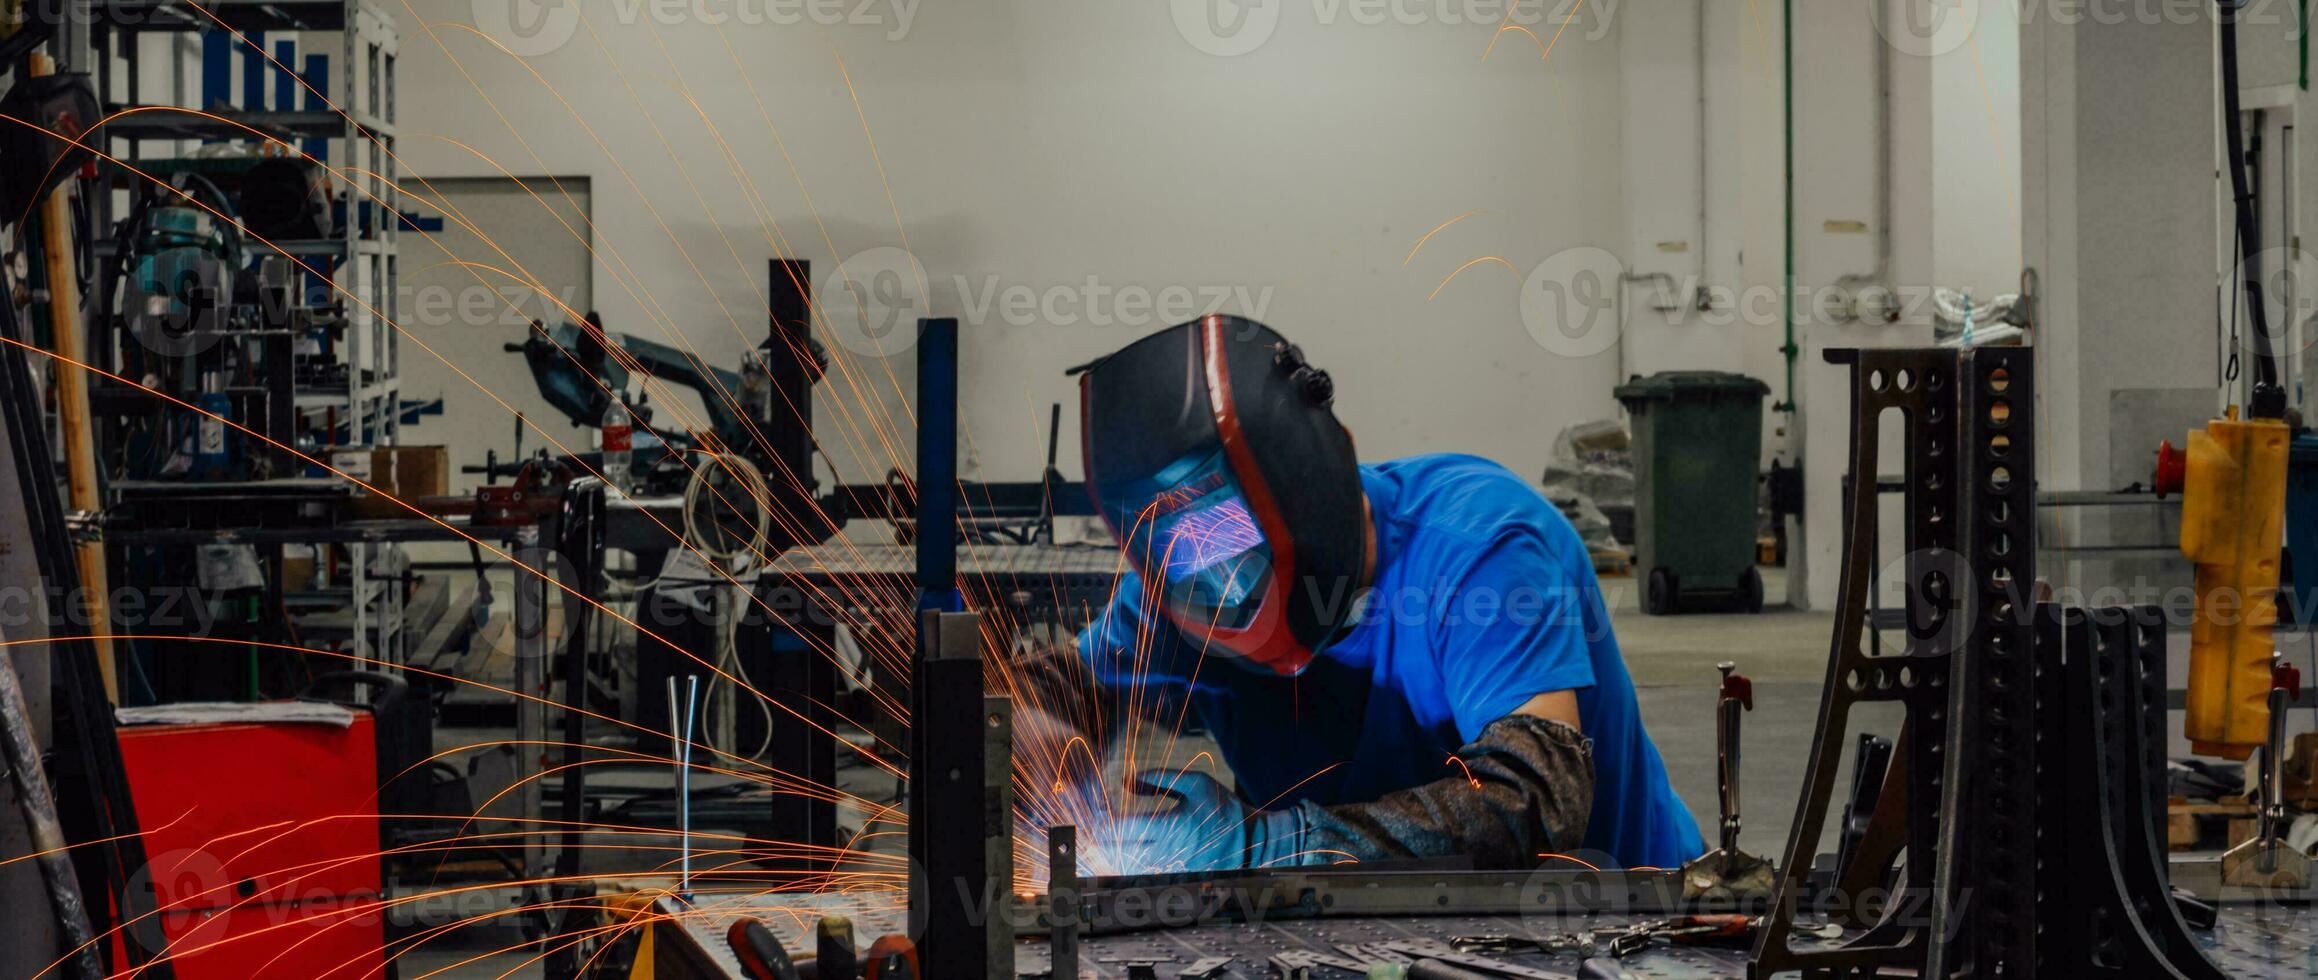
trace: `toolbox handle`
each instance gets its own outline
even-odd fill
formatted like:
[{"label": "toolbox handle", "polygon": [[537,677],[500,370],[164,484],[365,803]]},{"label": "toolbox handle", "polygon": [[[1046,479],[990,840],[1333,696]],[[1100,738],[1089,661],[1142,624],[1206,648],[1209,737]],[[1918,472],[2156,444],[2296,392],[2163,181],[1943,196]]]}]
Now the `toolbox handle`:
[{"label": "toolbox handle", "polygon": [[[303,701],[318,701],[368,708],[373,715],[382,715],[397,707],[408,696],[409,684],[403,677],[378,671],[362,670],[345,670],[325,673],[314,677],[296,698]],[[375,691],[367,703],[355,699],[359,691],[367,688]],[[343,695],[334,693],[343,690]]]}]

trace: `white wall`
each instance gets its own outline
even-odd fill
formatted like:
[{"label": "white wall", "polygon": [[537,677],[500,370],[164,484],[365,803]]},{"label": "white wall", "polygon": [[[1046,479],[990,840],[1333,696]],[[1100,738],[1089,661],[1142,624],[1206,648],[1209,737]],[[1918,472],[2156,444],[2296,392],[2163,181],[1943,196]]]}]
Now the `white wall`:
[{"label": "white wall", "polygon": [[[898,40],[894,22],[846,25],[668,22],[628,0],[556,8],[570,39],[556,49],[507,26],[508,0],[423,0],[404,47],[405,162],[422,175],[565,172],[593,178],[598,302],[615,328],[694,345],[725,362],[760,335],[763,259],[776,250],[885,279],[938,314],[964,316],[968,475],[1024,479],[1040,464],[1046,406],[1074,393],[1060,372],[1166,322],[1147,310],[1083,309],[1086,289],[1194,290],[1283,328],[1339,375],[1342,412],[1371,459],[1446,448],[1476,451],[1534,473],[1563,423],[1615,413],[1609,390],[1624,375],[1690,367],[1748,372],[1785,397],[1780,289],[1784,282],[1779,5],[1553,3],[1586,19],[1496,35],[1488,22],[1441,23],[1442,6],[1305,0],[1245,8],[1277,16],[1219,44],[1268,37],[1247,54],[1216,56],[1170,15],[1201,4],[1049,5],[998,2],[921,9]],[[1901,325],[1871,326],[1830,315],[1819,299],[1853,275],[1919,294],[1944,284],[1987,296],[2013,289],[2020,265],[2018,15],[2001,0],[1977,0],[1966,45],[1938,33],[1928,46],[1854,0],[1797,0],[1798,416],[1768,413],[1765,456],[1805,460],[1809,488],[1800,597],[1831,602],[1850,406],[1824,348],[1925,341],[1929,317],[1917,306]],[[1628,289],[1621,341],[1587,357],[1558,354],[1532,338],[1518,299],[1532,271],[1590,248],[1607,252],[1616,272],[1673,274],[1684,311],[1656,315],[1649,283]],[[821,435],[850,480],[907,458],[911,361],[862,357],[822,393]],[[992,289],[1060,296],[1064,308],[1012,318],[985,304]],[[1702,314],[1690,307],[1700,284],[1752,297],[1751,308]],[[823,289],[830,326],[858,326],[859,304]],[[1883,201],[1876,134],[1889,113],[1892,200]],[[461,26],[479,23],[531,57],[519,59]],[[1890,54],[1888,107],[1878,78],[1878,49]],[[905,236],[924,278],[896,256]]]},{"label": "white wall", "polygon": [[2129,21],[2111,25],[2065,25],[2038,20],[2023,34],[2027,260],[2043,274],[2039,420],[2053,437],[2042,453],[2042,478],[2047,489],[2112,489],[2146,471],[2137,459],[2114,459],[2110,431],[2131,418],[2111,418],[2119,392],[2212,389],[2220,375],[2214,350],[2218,236],[2223,225],[2214,181],[2218,111],[2213,73],[2211,25]]},{"label": "white wall", "polygon": [[[2018,9],[2004,0],[1797,0],[1795,32],[1796,272],[1800,320],[1799,419],[1808,498],[1794,595],[1812,607],[1829,608],[1836,598],[1841,550],[1841,479],[1849,465],[1850,415],[1848,373],[1823,361],[1830,348],[1923,345],[1932,341],[1929,295],[1934,288],[1968,288],[1979,300],[2015,290],[2020,268]],[[1890,322],[1848,315],[1845,299],[1870,284],[1892,291],[1898,318]],[[1884,555],[1903,551],[1897,522],[1885,528]],[[1878,466],[1884,474],[1898,472],[1894,456]]]},{"label": "white wall", "polygon": [[1965,289],[1979,302],[2019,290],[2021,266],[2021,178],[2020,25],[2013,0],[1973,0],[1979,5],[1965,44],[1936,46],[1929,55],[1932,222],[1931,255],[1935,281],[1948,288]]},{"label": "white wall", "polygon": [[[1961,6],[1933,0],[1800,0],[1795,4],[1794,211],[1797,414],[1766,417],[1765,456],[1806,467],[1806,515],[1791,555],[1795,601],[1821,608],[1833,603],[1840,555],[1841,478],[1849,464],[1850,407],[1845,372],[1823,362],[1827,348],[1928,343],[1932,318],[1925,300],[1934,286],[1969,289],[1982,300],[2016,287],[2020,266],[2018,19],[2002,0],[1973,0]],[[1650,308],[1662,285],[1632,285],[1623,374],[1697,368],[1742,372],[1770,382],[1773,402],[1790,398],[1783,358],[1787,266],[1781,4],[1708,3],[1627,7],[1619,35],[1625,48],[1624,129],[1628,157],[1626,255],[1633,272],[1675,275],[1684,309],[1663,314]],[[1842,298],[1875,285],[1902,297],[1900,322],[1865,321],[1844,311]],[[1694,282],[1737,292],[1739,309],[1695,310]],[[1888,551],[1899,554],[1896,528]]]},{"label": "white wall", "polygon": [[[777,251],[809,258],[824,276],[839,257],[908,244],[928,282],[934,314],[966,316],[963,397],[975,473],[992,479],[1029,479],[1043,460],[1045,407],[1076,390],[1061,371],[1166,323],[1146,310],[1063,311],[1065,323],[974,319],[971,302],[997,288],[1062,289],[1075,300],[1090,279],[1102,290],[1232,290],[1224,310],[1256,314],[1291,335],[1339,377],[1340,410],[1369,458],[1466,449],[1535,473],[1565,422],[1613,412],[1613,359],[1557,357],[1532,340],[1519,313],[1518,289],[1532,267],[1573,246],[1618,242],[1622,237],[1618,42],[1596,14],[1562,33],[1549,62],[1525,33],[1505,33],[1484,62],[1490,23],[1438,23],[1440,6],[1386,8],[1386,23],[1363,23],[1372,7],[1331,2],[1270,4],[1279,19],[1266,44],[1226,58],[1195,47],[1162,5],[978,1],[911,8],[907,33],[896,41],[894,7],[874,5],[886,24],[764,23],[762,3],[719,29],[686,14],[667,25],[629,0],[552,7],[545,33],[510,31],[507,3],[536,14],[529,0],[418,0],[403,14],[401,149],[408,174],[573,174],[591,177],[599,256],[595,302],[616,329],[694,346],[728,364],[762,336],[764,260]],[[881,472],[907,456],[910,430],[893,394],[914,383],[908,354],[883,361],[855,355],[851,380],[822,388],[820,433],[850,480]],[[851,300],[821,296],[832,320],[858,324]],[[520,60],[470,29],[477,23],[533,56]],[[488,376],[492,384],[525,384],[512,357]],[[1404,265],[1418,239],[1469,210],[1481,211],[1439,233]],[[1426,23],[1389,23],[1393,9],[1418,12]],[[1496,255],[1438,288],[1461,264]],[[882,439],[864,404],[882,405]],[[1065,445],[1076,444],[1073,413],[1065,413]]]},{"label": "white wall", "polygon": [[[1621,9],[1620,40],[1624,52],[1623,135],[1626,153],[1624,264],[1635,275],[1668,274],[1675,282],[1637,280],[1628,285],[1620,377],[1674,370],[1716,370],[1750,375],[1769,382],[1763,458],[1795,461],[1786,441],[1786,419],[1768,407],[1786,397],[1779,347],[1783,339],[1776,301],[1744,309],[1738,297],[1777,289],[1784,267],[1781,233],[1777,20],[1754,17],[1744,5],[1707,1],[1629,4]],[[1699,309],[1701,289],[1712,309]]]}]

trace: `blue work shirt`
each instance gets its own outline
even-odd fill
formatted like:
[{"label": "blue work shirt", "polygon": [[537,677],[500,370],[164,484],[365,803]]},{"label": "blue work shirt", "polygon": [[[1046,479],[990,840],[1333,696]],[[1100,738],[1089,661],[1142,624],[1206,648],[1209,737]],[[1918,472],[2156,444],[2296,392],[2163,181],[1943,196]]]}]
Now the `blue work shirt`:
[{"label": "blue work shirt", "polygon": [[1102,682],[1148,708],[1188,700],[1218,743],[1245,800],[1267,810],[1307,799],[1324,805],[1368,801],[1459,773],[1449,756],[1537,694],[1573,690],[1595,762],[1594,798],[1584,846],[1627,866],[1675,867],[1704,851],[1696,821],[1670,788],[1662,760],[1643,728],[1631,679],[1620,654],[1585,544],[1559,511],[1506,467],[1471,455],[1428,455],[1360,467],[1377,541],[1376,580],[1357,623],[1293,679],[1241,662],[1219,645],[1208,650],[1141,606],[1145,589],[1132,571],[1122,578],[1110,606],[1078,636],[1081,655]]}]

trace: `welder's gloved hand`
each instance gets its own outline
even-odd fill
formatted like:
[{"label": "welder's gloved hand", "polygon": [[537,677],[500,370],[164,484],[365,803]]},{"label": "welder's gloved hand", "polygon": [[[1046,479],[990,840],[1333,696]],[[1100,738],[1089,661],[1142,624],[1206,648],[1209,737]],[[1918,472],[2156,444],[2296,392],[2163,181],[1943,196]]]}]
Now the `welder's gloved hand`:
[{"label": "welder's gloved hand", "polygon": [[1117,866],[1152,873],[1246,869],[1307,863],[1303,846],[1305,813],[1302,809],[1259,811],[1250,808],[1215,778],[1199,772],[1149,771],[1135,775],[1129,788],[1144,801],[1158,803],[1157,809],[1117,818],[1105,842]]}]

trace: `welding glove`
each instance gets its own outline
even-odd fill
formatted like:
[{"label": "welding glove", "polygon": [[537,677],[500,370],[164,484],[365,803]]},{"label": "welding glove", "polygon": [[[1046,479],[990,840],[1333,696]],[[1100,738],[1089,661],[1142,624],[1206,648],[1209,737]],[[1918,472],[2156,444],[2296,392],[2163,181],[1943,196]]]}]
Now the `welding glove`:
[{"label": "welding glove", "polygon": [[1234,870],[1309,863],[1302,857],[1305,813],[1303,807],[1274,811],[1254,811],[1214,777],[1199,772],[1147,771],[1135,775],[1129,788],[1139,797],[1164,801],[1158,810],[1119,817],[1109,829],[1106,845],[1116,866],[1158,872]]},{"label": "welding glove", "polygon": [[1539,855],[1577,850],[1584,840],[1592,806],[1594,773],[1591,742],[1572,725],[1516,714],[1491,723],[1477,740],[1455,753],[1465,766],[1459,774],[1366,802],[1324,806],[1307,800],[1279,811],[1253,811],[1211,777],[1196,773],[1146,773],[1138,777],[1138,793],[1174,797],[1175,805],[1158,813],[1121,819],[1116,826],[1115,866],[1152,872],[1226,870],[1310,864],[1463,857],[1479,869],[1523,869],[1537,866]]},{"label": "welding glove", "polygon": [[1458,856],[1469,858],[1477,869],[1519,869],[1535,867],[1541,854],[1576,850],[1584,839],[1592,805],[1594,774],[1591,741],[1572,725],[1516,714],[1489,724],[1478,739],[1455,753],[1465,766],[1458,775],[1387,795],[1375,802],[1326,806],[1305,802],[1298,807],[1302,832],[1297,852],[1309,863],[1351,860],[1365,862]]}]

